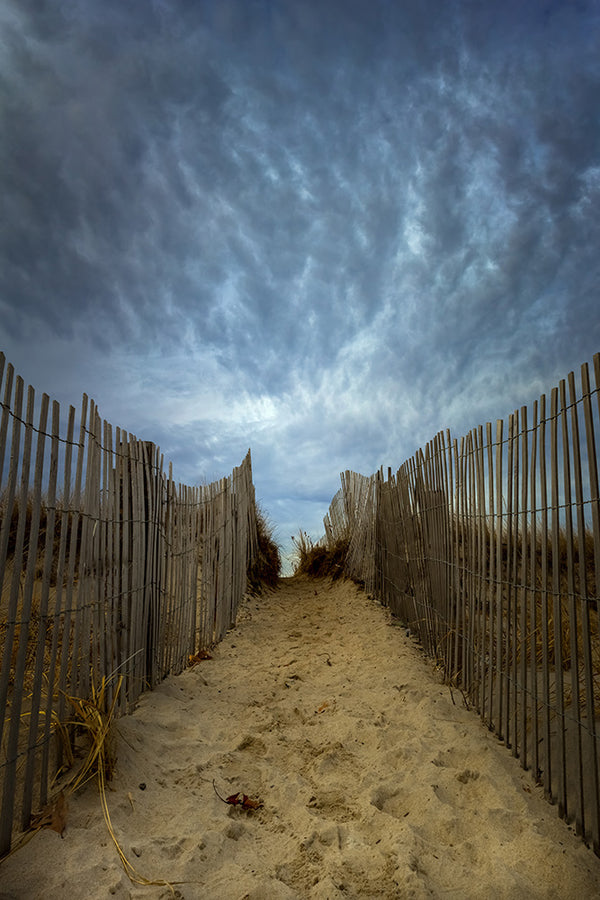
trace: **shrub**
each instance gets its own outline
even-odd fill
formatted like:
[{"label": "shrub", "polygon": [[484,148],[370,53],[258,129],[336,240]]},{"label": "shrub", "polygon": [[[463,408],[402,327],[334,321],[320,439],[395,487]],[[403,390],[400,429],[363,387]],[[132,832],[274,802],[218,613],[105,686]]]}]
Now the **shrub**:
[{"label": "shrub", "polygon": [[349,544],[349,538],[341,538],[328,545],[319,543],[315,545],[305,532],[300,531],[298,538],[292,537],[296,550],[297,561],[294,569],[295,574],[305,574],[311,577],[330,577],[335,580],[343,575]]},{"label": "shrub", "polygon": [[248,589],[253,593],[260,593],[264,586],[274,588],[278,586],[281,567],[281,560],[279,547],[274,538],[274,528],[264,511],[258,505],[256,510],[258,537],[258,553],[248,569]]}]

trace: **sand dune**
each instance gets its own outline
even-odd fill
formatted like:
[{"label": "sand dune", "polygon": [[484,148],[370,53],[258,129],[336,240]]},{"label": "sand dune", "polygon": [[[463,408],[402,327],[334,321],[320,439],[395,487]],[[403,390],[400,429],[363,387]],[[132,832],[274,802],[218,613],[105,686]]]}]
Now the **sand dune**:
[{"label": "sand dune", "polygon": [[[118,767],[108,798],[114,829],[128,858],[145,878],[171,881],[176,898],[212,900],[276,900],[280,898],[546,898],[580,898],[600,895],[600,863],[544,800],[540,789],[474,714],[454,702],[429,662],[382,608],[350,584],[290,578],[278,592],[245,601],[236,626],[208,659],[142,697],[135,714],[118,722]],[[42,831],[0,866],[0,898],[166,898],[174,895],[166,886],[134,886],[125,873],[102,818],[97,790],[92,786],[71,800],[68,827],[63,840],[54,832]],[[223,798],[241,792],[264,803],[255,811],[223,803],[213,790],[213,781]]]}]

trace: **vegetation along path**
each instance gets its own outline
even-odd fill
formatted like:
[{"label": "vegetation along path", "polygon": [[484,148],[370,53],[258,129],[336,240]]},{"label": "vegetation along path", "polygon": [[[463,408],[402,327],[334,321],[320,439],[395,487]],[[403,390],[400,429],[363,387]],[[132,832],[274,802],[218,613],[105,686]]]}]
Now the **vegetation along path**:
[{"label": "vegetation along path", "polygon": [[64,841],[49,829],[41,832],[0,867],[0,895],[4,898],[168,898],[223,900],[295,898],[553,898],[597,897],[600,887],[600,863],[543,799],[541,791],[455,693],[454,701],[430,662],[388,612],[351,584],[299,577],[283,580],[281,589],[244,601],[236,626],[208,658],[142,697],[134,714],[117,722],[118,767],[107,795],[114,831],[129,862],[149,881],[171,881],[174,887],[133,884],[125,873],[104,822],[94,784],[71,800]]}]

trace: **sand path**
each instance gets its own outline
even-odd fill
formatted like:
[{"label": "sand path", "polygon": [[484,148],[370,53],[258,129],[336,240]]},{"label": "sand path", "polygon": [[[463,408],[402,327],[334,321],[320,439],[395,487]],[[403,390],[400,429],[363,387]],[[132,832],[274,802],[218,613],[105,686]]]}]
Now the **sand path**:
[{"label": "sand path", "polygon": [[[108,799],[114,828],[129,859],[145,877],[187,883],[174,886],[175,896],[187,900],[277,900],[281,898],[534,898],[586,898],[600,895],[600,862],[558,817],[526,773],[473,713],[454,703],[430,663],[384,609],[350,584],[289,578],[279,591],[245,601],[235,627],[207,660],[142,697],[135,714],[118,722],[119,763]],[[71,801],[68,828],[63,841],[52,831],[41,832],[0,866],[0,898],[150,898],[173,897],[166,887],[133,885],[125,875],[102,818],[97,790],[92,786]],[[224,797],[239,791],[264,801],[264,808],[251,812],[222,803],[213,792],[213,779]]]}]

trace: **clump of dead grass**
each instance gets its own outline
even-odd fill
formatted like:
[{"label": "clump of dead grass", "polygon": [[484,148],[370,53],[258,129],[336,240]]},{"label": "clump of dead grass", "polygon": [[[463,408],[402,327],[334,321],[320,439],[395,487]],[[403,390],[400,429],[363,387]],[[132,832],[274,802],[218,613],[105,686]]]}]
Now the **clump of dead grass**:
[{"label": "clump of dead grass", "polygon": [[256,512],[258,539],[258,553],[248,569],[247,577],[248,581],[248,588],[251,593],[260,593],[263,587],[275,588],[278,586],[281,569],[281,562],[280,549],[274,537],[274,527],[265,511],[257,505]]},{"label": "clump of dead grass", "polygon": [[[64,694],[71,709],[71,716],[63,722],[55,718],[53,728],[63,746],[66,763],[61,771],[74,766],[75,758],[73,743],[74,734],[84,737],[87,748],[82,764],[71,774],[62,778],[60,790],[40,813],[32,817],[31,830],[25,837],[30,837],[43,827],[49,827],[62,835],[67,825],[68,805],[69,798],[78,790],[90,781],[96,779],[98,787],[102,812],[109,833],[127,876],[132,883],[147,886],[161,886],[169,888],[174,896],[173,885],[185,883],[156,879],[149,879],[139,873],[126,857],[113,828],[106,793],[107,785],[113,778],[117,759],[114,723],[123,676],[119,676],[114,689],[111,684],[112,678],[102,677],[99,689],[92,684],[90,698],[83,698]],[[23,842],[18,842],[11,852],[15,851]]]},{"label": "clump of dead grass", "polygon": [[343,576],[349,544],[349,538],[342,538],[330,543],[313,543],[310,537],[305,532],[300,531],[298,537],[293,536],[296,558],[294,569],[294,574],[305,574],[311,577],[330,577],[335,580]]}]

